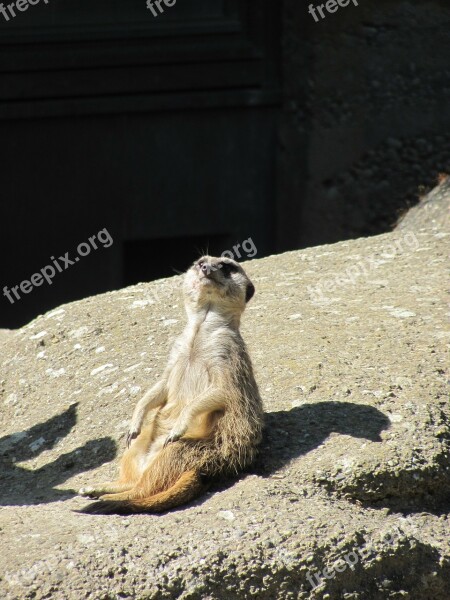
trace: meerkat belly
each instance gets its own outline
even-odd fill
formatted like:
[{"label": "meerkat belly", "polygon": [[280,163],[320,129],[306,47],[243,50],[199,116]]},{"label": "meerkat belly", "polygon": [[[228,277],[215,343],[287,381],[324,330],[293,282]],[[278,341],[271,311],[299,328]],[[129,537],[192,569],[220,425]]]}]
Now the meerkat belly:
[{"label": "meerkat belly", "polygon": [[210,437],[214,430],[223,413],[220,411],[213,411],[215,412],[206,413],[198,416],[194,421],[185,436],[186,438],[195,439],[204,439]]},{"label": "meerkat belly", "polygon": [[[168,382],[168,401],[159,414],[159,423],[161,435],[168,434],[183,411],[188,405],[210,389],[212,384],[207,363],[193,354],[180,359],[170,375]],[[199,415],[192,420],[184,437],[192,438],[205,437],[210,431],[217,419],[210,414],[209,413]]]},{"label": "meerkat belly", "polygon": [[[150,443],[144,451],[138,454],[138,468],[141,473],[147,469],[163,448],[166,440],[176,421],[176,415],[179,415],[178,405],[174,404],[173,406],[168,405],[160,410],[155,420],[153,435]],[[210,436],[219,417],[217,413],[209,413],[207,414],[198,416],[191,424],[183,438],[192,439],[203,439]]]}]

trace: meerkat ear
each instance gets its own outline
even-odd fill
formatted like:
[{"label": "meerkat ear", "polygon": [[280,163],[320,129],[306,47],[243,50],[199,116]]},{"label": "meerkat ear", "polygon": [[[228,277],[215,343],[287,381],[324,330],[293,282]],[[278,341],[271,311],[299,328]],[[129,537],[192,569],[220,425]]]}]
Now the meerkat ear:
[{"label": "meerkat ear", "polygon": [[255,289],[254,285],[250,282],[247,286],[246,291],[246,303],[248,303],[255,293]]}]

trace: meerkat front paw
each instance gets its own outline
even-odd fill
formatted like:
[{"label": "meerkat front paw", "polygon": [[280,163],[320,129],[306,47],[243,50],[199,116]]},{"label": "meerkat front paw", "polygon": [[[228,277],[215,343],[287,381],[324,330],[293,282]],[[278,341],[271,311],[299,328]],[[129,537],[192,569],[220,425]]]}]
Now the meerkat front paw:
[{"label": "meerkat front paw", "polygon": [[185,433],[187,429],[180,429],[178,430],[174,428],[169,434],[166,439],[164,443],[163,448],[167,447],[168,445],[177,441],[181,439]]},{"label": "meerkat front paw", "polygon": [[139,429],[135,429],[133,428],[131,429],[130,429],[127,435],[126,442],[127,447],[129,448],[133,440],[134,440],[139,436],[140,432],[140,427]]},{"label": "meerkat front paw", "polygon": [[181,435],[173,434],[169,434],[164,442],[163,448],[166,448],[168,445],[177,441],[181,438]]}]

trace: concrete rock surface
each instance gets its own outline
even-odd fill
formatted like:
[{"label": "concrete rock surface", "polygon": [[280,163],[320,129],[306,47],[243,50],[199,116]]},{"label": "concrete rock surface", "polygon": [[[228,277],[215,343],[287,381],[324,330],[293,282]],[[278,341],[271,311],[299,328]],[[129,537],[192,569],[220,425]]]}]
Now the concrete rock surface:
[{"label": "concrete rock surface", "polygon": [[245,265],[258,290],[244,317],[243,332],[251,353],[267,413],[265,437],[258,462],[238,479],[219,482],[197,502],[163,515],[93,516],[76,513],[87,501],[74,493],[81,486],[114,478],[135,401],[163,370],[171,342],[185,324],[179,277],[139,285],[59,307],[0,340],[1,471],[0,554],[0,597],[7,599],[231,599],[235,598],[282,599],[376,600],[381,599],[449,600],[450,592],[449,362],[450,337],[448,295],[450,189],[448,181],[430,195],[393,233],[251,261]]},{"label": "concrete rock surface", "polygon": [[0,344],[9,337],[10,334],[12,333],[11,330],[4,329],[0,329]]}]

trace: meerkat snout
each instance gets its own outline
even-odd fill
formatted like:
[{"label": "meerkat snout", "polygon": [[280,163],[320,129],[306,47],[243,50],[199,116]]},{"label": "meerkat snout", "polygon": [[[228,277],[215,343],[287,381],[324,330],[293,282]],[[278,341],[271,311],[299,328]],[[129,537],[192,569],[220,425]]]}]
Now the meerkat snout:
[{"label": "meerkat snout", "polygon": [[242,312],[246,304],[253,296],[255,292],[255,288],[240,264],[229,258],[204,256],[194,262],[186,274],[184,286],[186,296],[198,303],[207,302],[218,306],[222,305],[233,306],[236,311]]}]

